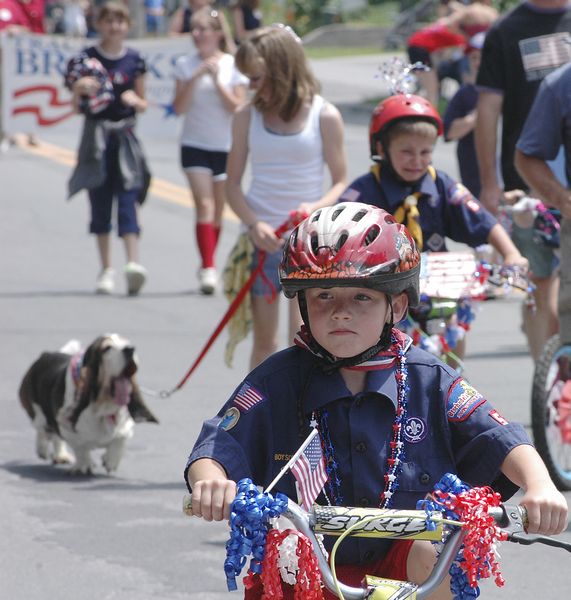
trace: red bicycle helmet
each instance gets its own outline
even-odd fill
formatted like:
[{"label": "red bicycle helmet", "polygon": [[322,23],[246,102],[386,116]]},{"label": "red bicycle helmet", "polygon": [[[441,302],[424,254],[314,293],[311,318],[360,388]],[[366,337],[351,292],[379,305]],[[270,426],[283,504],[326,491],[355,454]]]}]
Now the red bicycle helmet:
[{"label": "red bicycle helmet", "polygon": [[285,246],[280,267],[280,280],[286,296],[291,298],[304,289],[319,287],[365,287],[383,292],[390,296],[405,292],[412,307],[419,303],[419,282],[420,256],[413,239],[405,227],[397,223],[392,215],[381,209],[368,204],[350,202],[317,210],[302,222],[291,234]]},{"label": "red bicycle helmet", "polygon": [[427,100],[420,96],[408,94],[396,94],[379,103],[375,108],[371,117],[369,131],[369,139],[371,156],[376,155],[375,143],[379,135],[391,124],[401,119],[408,118],[424,119],[432,123],[437,127],[438,135],[443,134],[443,122],[436,108]]}]

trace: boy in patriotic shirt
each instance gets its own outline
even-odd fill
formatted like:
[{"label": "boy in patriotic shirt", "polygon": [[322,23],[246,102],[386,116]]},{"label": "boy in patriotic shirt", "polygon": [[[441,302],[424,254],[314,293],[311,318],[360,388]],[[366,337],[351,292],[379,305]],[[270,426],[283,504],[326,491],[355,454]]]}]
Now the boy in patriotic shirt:
[{"label": "boy in patriotic shirt", "polygon": [[[325,458],[327,480],[316,499],[319,504],[413,508],[447,472],[455,473],[472,485],[491,485],[507,499],[521,486],[525,491],[522,501],[529,513],[529,531],[553,534],[562,531],[567,525],[567,506],[564,497],[558,492],[522,427],[505,420],[479,392],[439,359],[412,345],[410,338],[393,327],[419,298],[419,254],[412,236],[384,210],[365,204],[347,203],[317,210],[290,235],[280,267],[280,279],[286,296],[297,297],[304,323],[294,346],[270,357],[248,375],[216,417],[206,421],[187,463],[184,477],[192,494],[192,513],[207,520],[227,520],[238,480],[247,477],[266,489],[314,428]],[[352,538],[340,547],[337,561],[340,580],[356,587],[365,573],[422,583],[436,558],[430,542],[406,540],[392,541]],[[274,489],[296,499],[295,478],[289,473],[279,479]],[[246,598],[261,598],[262,590],[256,577],[246,590]],[[448,583],[444,581],[436,598],[451,598]],[[284,584],[284,597],[293,598],[292,587]]]}]

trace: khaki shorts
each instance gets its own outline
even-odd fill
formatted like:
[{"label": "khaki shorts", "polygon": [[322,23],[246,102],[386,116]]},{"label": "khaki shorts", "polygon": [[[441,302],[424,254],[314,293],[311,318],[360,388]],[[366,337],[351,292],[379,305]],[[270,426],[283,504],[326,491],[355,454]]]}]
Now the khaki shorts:
[{"label": "khaki shorts", "polygon": [[511,235],[512,240],[520,252],[529,262],[529,269],[533,277],[540,279],[546,279],[552,276],[556,270],[559,262],[554,250],[539,242],[535,241],[534,237],[533,228],[521,228],[514,223]]}]

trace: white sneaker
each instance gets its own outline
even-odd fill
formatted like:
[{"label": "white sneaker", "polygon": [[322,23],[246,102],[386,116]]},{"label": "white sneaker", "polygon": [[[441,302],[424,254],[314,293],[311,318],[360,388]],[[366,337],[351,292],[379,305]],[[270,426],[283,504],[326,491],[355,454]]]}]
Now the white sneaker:
[{"label": "white sneaker", "polygon": [[97,279],[96,284],[96,294],[108,295],[112,293],[114,289],[114,270],[111,268],[107,268],[102,270]]},{"label": "white sneaker", "polygon": [[147,279],[147,270],[140,264],[133,262],[128,262],[125,267],[124,270],[127,281],[127,289],[129,295],[137,295]]},{"label": "white sneaker", "polygon": [[214,293],[216,289],[218,281],[217,273],[215,268],[211,267],[209,268],[203,268],[199,270],[200,291],[206,295],[210,295]]}]

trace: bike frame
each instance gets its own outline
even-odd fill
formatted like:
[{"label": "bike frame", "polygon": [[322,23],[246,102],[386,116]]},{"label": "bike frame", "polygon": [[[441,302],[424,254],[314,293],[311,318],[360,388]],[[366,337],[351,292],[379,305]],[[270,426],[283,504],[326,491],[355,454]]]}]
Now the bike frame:
[{"label": "bike frame", "polygon": [[[443,521],[441,513],[434,513],[431,518],[436,522],[436,530],[429,530],[427,526],[427,515],[425,511],[403,511],[387,509],[369,509],[338,507],[314,507],[309,514],[290,500],[284,516],[312,542],[322,576],[324,585],[334,594],[341,593],[346,600],[362,600],[366,598],[370,600],[409,599],[423,600],[434,592],[446,576],[462,545],[466,533],[459,523],[448,537],[430,577],[422,584],[385,579],[366,575],[366,588],[353,588],[337,581],[334,572],[334,565],[330,566],[315,534],[342,536],[349,535],[383,538],[441,541],[443,533]],[[518,506],[504,506],[488,509],[500,526],[509,525],[511,532],[524,532],[523,514]]]}]

